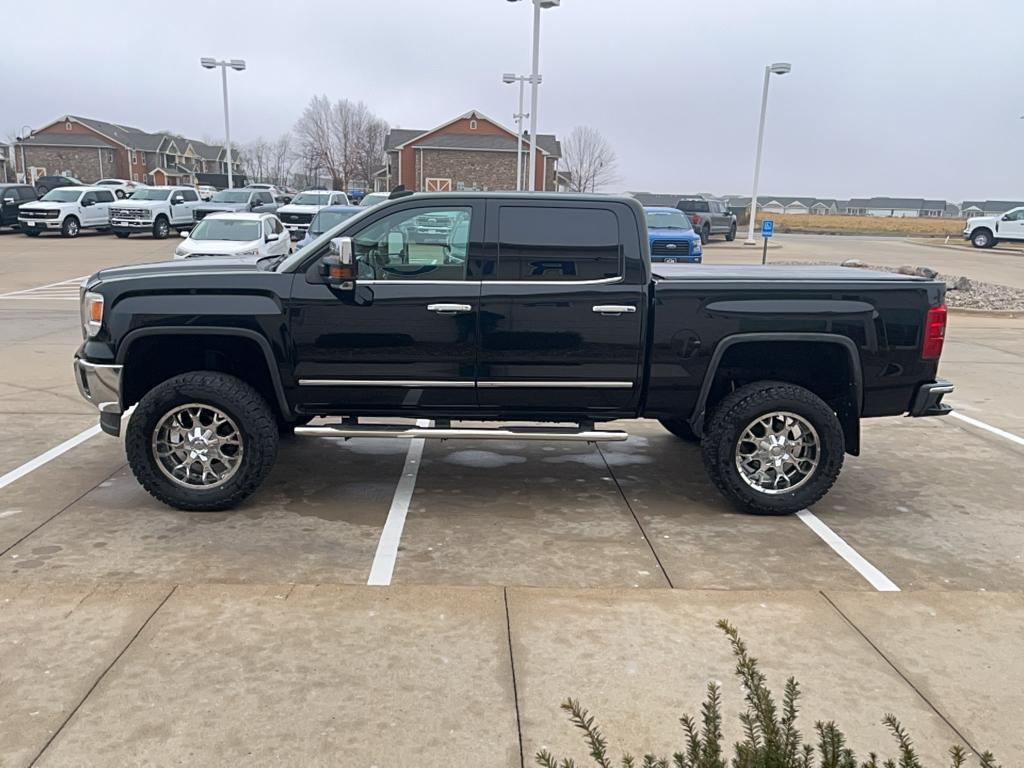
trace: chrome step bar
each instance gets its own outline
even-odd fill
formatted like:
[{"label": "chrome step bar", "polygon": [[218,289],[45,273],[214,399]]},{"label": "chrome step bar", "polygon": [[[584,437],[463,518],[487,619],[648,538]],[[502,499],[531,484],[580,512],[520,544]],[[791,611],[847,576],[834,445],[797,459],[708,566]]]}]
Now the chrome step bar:
[{"label": "chrome step bar", "polygon": [[361,438],[399,438],[456,439],[553,440],[585,442],[599,442],[622,441],[629,439],[628,433],[618,430],[582,430],[570,428],[527,427],[487,428],[420,427],[413,425],[379,425],[336,424],[332,425],[302,426],[295,427],[295,434],[326,437]]}]

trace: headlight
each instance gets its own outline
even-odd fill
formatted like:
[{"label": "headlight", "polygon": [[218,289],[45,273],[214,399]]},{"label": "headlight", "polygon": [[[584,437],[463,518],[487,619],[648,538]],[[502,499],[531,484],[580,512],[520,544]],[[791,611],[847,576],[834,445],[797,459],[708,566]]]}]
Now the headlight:
[{"label": "headlight", "polygon": [[82,298],[81,311],[81,316],[84,334],[88,338],[95,336],[99,331],[102,325],[104,306],[104,298],[101,294],[93,292],[86,292]]},{"label": "headlight", "polygon": [[695,255],[702,253],[702,246],[701,241],[698,237],[692,244],[691,249],[691,253]]}]

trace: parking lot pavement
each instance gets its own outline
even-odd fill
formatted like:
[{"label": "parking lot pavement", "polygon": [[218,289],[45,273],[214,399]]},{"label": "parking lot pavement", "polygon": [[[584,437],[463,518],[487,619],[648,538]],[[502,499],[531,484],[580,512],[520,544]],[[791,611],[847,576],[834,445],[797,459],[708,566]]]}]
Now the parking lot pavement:
[{"label": "parking lot pavement", "polygon": [[198,764],[206,766],[271,765],[444,765],[519,766],[519,748],[504,596],[501,589],[428,591],[329,586],[267,587],[209,586],[177,589],[96,688],[38,761],[37,766],[84,766]]},{"label": "parking lot pavement", "polygon": [[[736,620],[776,683],[792,672],[808,687],[804,723],[820,716],[839,718],[860,751],[888,743],[877,721],[885,710],[897,711],[922,745],[929,738],[993,748],[1006,766],[1024,751],[1010,717],[1024,708],[1014,641],[1021,634],[1024,552],[1019,471],[1024,431],[1024,320],[953,316],[940,373],[958,385],[950,400],[970,419],[875,419],[864,424],[862,456],[849,458],[835,489],[811,511],[827,534],[802,517],[756,518],[728,509],[704,475],[698,451],[649,421],[620,422],[630,441],[605,445],[488,441],[427,442],[409,487],[405,525],[393,525],[410,442],[306,438],[282,441],[277,467],[259,493],[233,513],[187,514],[164,507],[142,491],[126,467],[122,441],[95,434],[96,414],[78,396],[69,365],[81,337],[76,304],[46,289],[30,299],[2,299],[2,294],[64,280],[116,262],[149,261],[173,243],[96,237],[42,242],[0,237],[0,625],[0,729],[19,735],[0,751],[0,764],[27,765],[60,728],[38,765],[192,762],[272,764],[288,759],[307,764],[351,750],[353,764],[402,764],[413,753],[422,764],[519,765],[518,702],[526,761],[540,744],[586,751],[556,709],[563,696],[578,695],[594,710],[615,745],[666,750],[681,744],[677,715],[697,711],[706,679],[724,679],[730,713],[739,705],[727,646],[712,624],[722,614]],[[384,568],[391,589],[362,587],[376,570],[387,526],[396,532],[394,569]],[[823,260],[836,260],[856,239],[820,238],[812,244]],[[879,595],[864,562],[903,593]],[[70,438],[74,446],[40,461]],[[506,620],[502,586],[513,610]]]}]

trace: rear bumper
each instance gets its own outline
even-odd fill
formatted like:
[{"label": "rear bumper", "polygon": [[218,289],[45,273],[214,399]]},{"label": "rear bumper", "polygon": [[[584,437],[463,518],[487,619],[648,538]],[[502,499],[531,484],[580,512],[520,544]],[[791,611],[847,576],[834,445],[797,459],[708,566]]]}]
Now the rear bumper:
[{"label": "rear bumper", "polygon": [[79,391],[83,398],[94,405],[100,411],[100,425],[104,432],[116,436],[120,434],[120,425],[123,409],[121,403],[121,388],[122,366],[92,363],[76,357],[74,365],[75,378]]},{"label": "rear bumper", "polygon": [[943,416],[953,411],[952,407],[947,404],[941,402],[943,397],[954,391],[954,385],[946,379],[937,379],[936,381],[921,385],[915,395],[908,415],[912,417],[935,416]]}]

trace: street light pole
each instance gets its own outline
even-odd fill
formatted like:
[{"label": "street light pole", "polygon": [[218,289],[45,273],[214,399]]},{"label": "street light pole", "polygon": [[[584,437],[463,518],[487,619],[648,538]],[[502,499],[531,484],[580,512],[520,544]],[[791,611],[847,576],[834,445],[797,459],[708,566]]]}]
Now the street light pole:
[{"label": "street light pole", "polygon": [[[515,82],[519,82],[519,102],[518,111],[514,116],[517,127],[517,149],[516,160],[517,164],[516,179],[516,191],[521,191],[523,187],[522,178],[522,147],[523,119],[530,116],[530,113],[524,113],[524,88],[525,82],[531,79],[530,76],[516,75],[512,73],[504,73],[502,79],[504,83],[509,84]],[[541,80],[540,75],[537,80]]]},{"label": "street light pole", "polygon": [[233,167],[230,131],[227,77],[226,72],[229,67],[237,71],[244,71],[246,67],[246,61],[237,59],[219,61],[208,57],[202,57],[201,64],[204,68],[211,69],[219,66],[222,71],[222,83],[225,129],[225,139],[227,163],[227,175],[228,189],[233,188]]},{"label": "street light pole", "polygon": [[753,180],[748,229],[748,234],[744,244],[749,245],[755,245],[754,234],[757,205],[757,192],[762,151],[770,75],[775,74],[783,75],[791,71],[791,64],[780,62],[765,66],[759,126]]},{"label": "street light pole", "polygon": [[[552,8],[560,6],[561,0],[531,0],[534,8],[532,66],[530,78],[531,88],[530,129],[529,172],[529,191],[536,191],[536,157],[537,145],[536,141],[537,127],[538,98],[539,94],[538,87],[541,81],[539,70],[540,24],[540,13],[542,9]],[[512,3],[520,0],[507,0]]]},{"label": "street light pole", "polygon": [[29,181],[28,169],[26,163],[25,142],[31,135],[31,127],[27,125],[23,125],[21,128],[21,141],[19,142],[21,145],[22,165],[23,183],[29,184],[34,183]]}]

